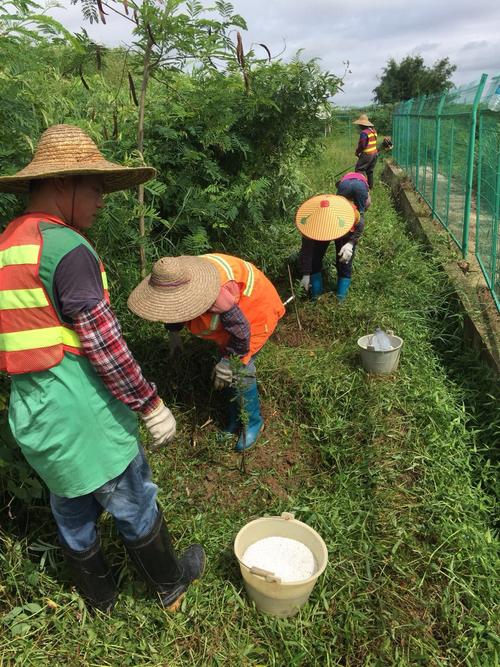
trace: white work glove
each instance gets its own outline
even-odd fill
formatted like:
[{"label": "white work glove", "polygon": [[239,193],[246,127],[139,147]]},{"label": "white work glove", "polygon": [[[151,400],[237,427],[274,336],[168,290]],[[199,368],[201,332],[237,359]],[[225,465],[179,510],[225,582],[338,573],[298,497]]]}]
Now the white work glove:
[{"label": "white work glove", "polygon": [[172,441],[176,433],[176,421],[170,410],[164,404],[162,400],[160,403],[153,411],[146,415],[142,415],[143,420],[153,439],[152,448],[155,449]]},{"label": "white work glove", "polygon": [[223,358],[215,365],[213,372],[213,385],[216,390],[221,390],[227,387],[231,386],[233,379],[233,372],[230,365],[229,359]]},{"label": "white work glove", "polygon": [[300,281],[300,285],[306,292],[309,290],[310,286],[310,274],[307,274],[303,275]]},{"label": "white work glove", "polygon": [[351,259],[353,254],[353,244],[349,242],[342,246],[339,252],[339,256],[340,262],[344,263],[348,263]]},{"label": "white work glove", "polygon": [[183,353],[183,343],[180,331],[169,331],[169,354],[171,358],[178,353]]}]

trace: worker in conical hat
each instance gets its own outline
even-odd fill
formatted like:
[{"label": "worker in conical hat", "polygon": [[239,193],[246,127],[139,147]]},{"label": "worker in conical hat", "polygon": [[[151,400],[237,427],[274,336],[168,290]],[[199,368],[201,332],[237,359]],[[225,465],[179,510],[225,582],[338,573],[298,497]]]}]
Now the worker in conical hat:
[{"label": "worker in conical hat", "polygon": [[112,515],[129,553],[141,573],[166,607],[176,607],[191,581],[202,574],[205,558],[202,546],[193,544],[179,559],[174,552],[162,514],[156,502],[157,491],[139,439],[137,415],[141,416],[156,447],[171,442],[176,430],[175,418],[159,397],[155,385],[147,381],[123,339],[120,326],[110,305],[106,276],[101,259],[85,236],[103,205],[103,194],[129,188],[155,177],[155,169],[147,167],[126,168],[105,159],[92,139],[78,127],[63,124],[49,127],[41,137],[31,162],[14,175],[0,177],[0,191],[28,195],[26,212],[9,223],[0,237],[0,369],[12,376],[8,423],[25,457],[48,486],[52,511],[73,581],[90,606],[110,612],[117,597],[117,583],[102,551],[96,523],[104,509]]},{"label": "worker in conical hat", "polygon": [[255,357],[272,334],[285,309],[275,288],[262,271],[248,261],[221,253],[212,253],[201,256],[164,257],[155,263],[150,274],[133,290],[128,300],[128,306],[138,316],[151,321],[163,322],[170,332],[173,345],[178,345],[178,332],[185,326],[194,335],[217,343],[221,356],[214,369],[214,388],[228,390],[229,421],[226,432],[239,435],[234,450],[241,452],[253,447],[264,425],[261,411],[256,376]]},{"label": "worker in conical hat", "polygon": [[314,300],[323,293],[323,261],[331,241],[335,244],[337,277],[336,294],[338,301],[344,301],[350,287],[352,276],[352,266],[357,244],[364,228],[364,213],[371,203],[367,180],[363,173],[349,172],[338,183],[336,195],[318,195],[309,199],[300,206],[296,215],[296,225],[302,235],[302,242],[299,257],[299,268],[302,276],[300,284]]},{"label": "worker in conical hat", "polygon": [[355,171],[365,174],[367,179],[370,190],[373,188],[373,176],[376,163],[378,158],[377,139],[377,133],[373,124],[368,118],[367,114],[361,114],[358,119],[354,120],[353,124],[358,125],[360,132],[358,143],[355,153],[358,159],[355,166]]}]

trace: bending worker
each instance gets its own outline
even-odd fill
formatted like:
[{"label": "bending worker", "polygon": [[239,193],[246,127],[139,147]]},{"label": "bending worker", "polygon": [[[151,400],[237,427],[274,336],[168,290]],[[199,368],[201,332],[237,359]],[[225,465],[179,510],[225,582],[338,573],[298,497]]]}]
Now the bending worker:
[{"label": "bending worker", "polygon": [[[339,301],[343,301],[347,294],[351,281],[353,261],[357,243],[364,229],[364,212],[371,203],[366,176],[360,173],[350,172],[344,176],[338,184],[337,195],[320,195],[307,200],[299,209],[296,216],[296,224],[302,235],[302,242],[299,258],[299,268],[302,275],[301,284],[314,300],[323,293],[323,260],[331,241],[335,240],[337,280],[336,295]],[[348,231],[345,233],[346,220],[350,220]],[[302,222],[305,216],[309,216],[306,222]]]},{"label": "bending worker", "polygon": [[44,131],[31,163],[15,175],[0,177],[0,191],[30,195],[25,213],[10,222],[0,237],[0,369],[11,375],[9,422],[14,436],[28,462],[50,489],[50,502],[59,537],[74,583],[91,607],[110,612],[117,596],[116,581],[102,551],[96,522],[104,509],[111,514],[132,560],[165,607],[175,608],[192,580],[202,575],[206,555],[200,545],[191,545],[180,559],[176,556],[156,498],[158,492],[139,440],[137,413],[141,416],[157,447],[167,443],[175,436],[177,422],[158,396],[155,385],[146,380],[126,344],[111,306],[102,262],[85,236],[103,205],[103,194],[131,187],[153,178],[155,170],[147,167],[127,168],[107,161],[87,134],[72,125],[55,125]]},{"label": "bending worker", "polygon": [[[201,256],[164,257],[155,263],[151,274],[134,289],[128,300],[128,306],[137,315],[147,320],[164,322],[170,333],[171,345],[178,345],[179,330],[185,325],[193,335],[216,342],[222,356],[214,368],[214,388],[229,390],[229,422],[226,429],[228,433],[240,433],[235,449],[240,452],[253,446],[263,427],[256,377],[255,357],[273,332],[285,309],[275,288],[262,272],[249,262],[229,255],[215,253]],[[247,417],[241,420],[242,405]]]},{"label": "bending worker", "polygon": [[355,154],[358,158],[355,167],[356,172],[365,173],[370,191],[373,187],[373,176],[376,163],[378,158],[377,141],[377,133],[373,125],[369,120],[366,114],[361,114],[359,118],[352,123],[359,126],[360,132],[359,139]]}]

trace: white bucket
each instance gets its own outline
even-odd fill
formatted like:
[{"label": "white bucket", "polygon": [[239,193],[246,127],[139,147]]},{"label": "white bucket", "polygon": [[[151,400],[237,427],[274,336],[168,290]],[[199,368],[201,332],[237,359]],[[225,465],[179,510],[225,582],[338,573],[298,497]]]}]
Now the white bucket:
[{"label": "white bucket", "polygon": [[[306,524],[294,519],[294,514],[284,513],[280,517],[276,516],[257,519],[248,523],[238,532],[234,544],[234,552],[239,564],[249,598],[254,601],[258,610],[275,616],[286,617],[295,615],[307,601],[318,578],[325,570],[328,560],[327,548],[321,536],[313,529]],[[315,573],[307,579],[296,582],[283,582],[271,572],[254,567],[250,568],[242,561],[242,557],[249,546],[260,540],[269,537],[284,537],[296,540],[300,542],[310,549],[314,556],[317,567]]]},{"label": "white bucket", "polygon": [[364,369],[370,373],[379,374],[391,374],[397,370],[403,343],[403,339],[391,333],[387,332],[389,338],[393,349],[385,351],[381,351],[375,350],[372,344],[373,334],[362,336],[357,342],[360,349],[362,362]]}]

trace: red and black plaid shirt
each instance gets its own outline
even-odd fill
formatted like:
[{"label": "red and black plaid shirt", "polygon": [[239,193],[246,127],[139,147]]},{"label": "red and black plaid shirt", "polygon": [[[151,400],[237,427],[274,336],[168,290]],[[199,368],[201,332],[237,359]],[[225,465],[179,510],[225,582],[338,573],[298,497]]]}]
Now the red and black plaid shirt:
[{"label": "red and black plaid shirt", "polygon": [[74,328],[80,339],[85,354],[113,396],[127,405],[133,410],[146,414],[154,409],[160,400],[157,391],[156,386],[145,379],[139,365],[135,360],[123,338],[120,325],[110,306],[103,299],[93,307],[77,314],[73,319]]}]

